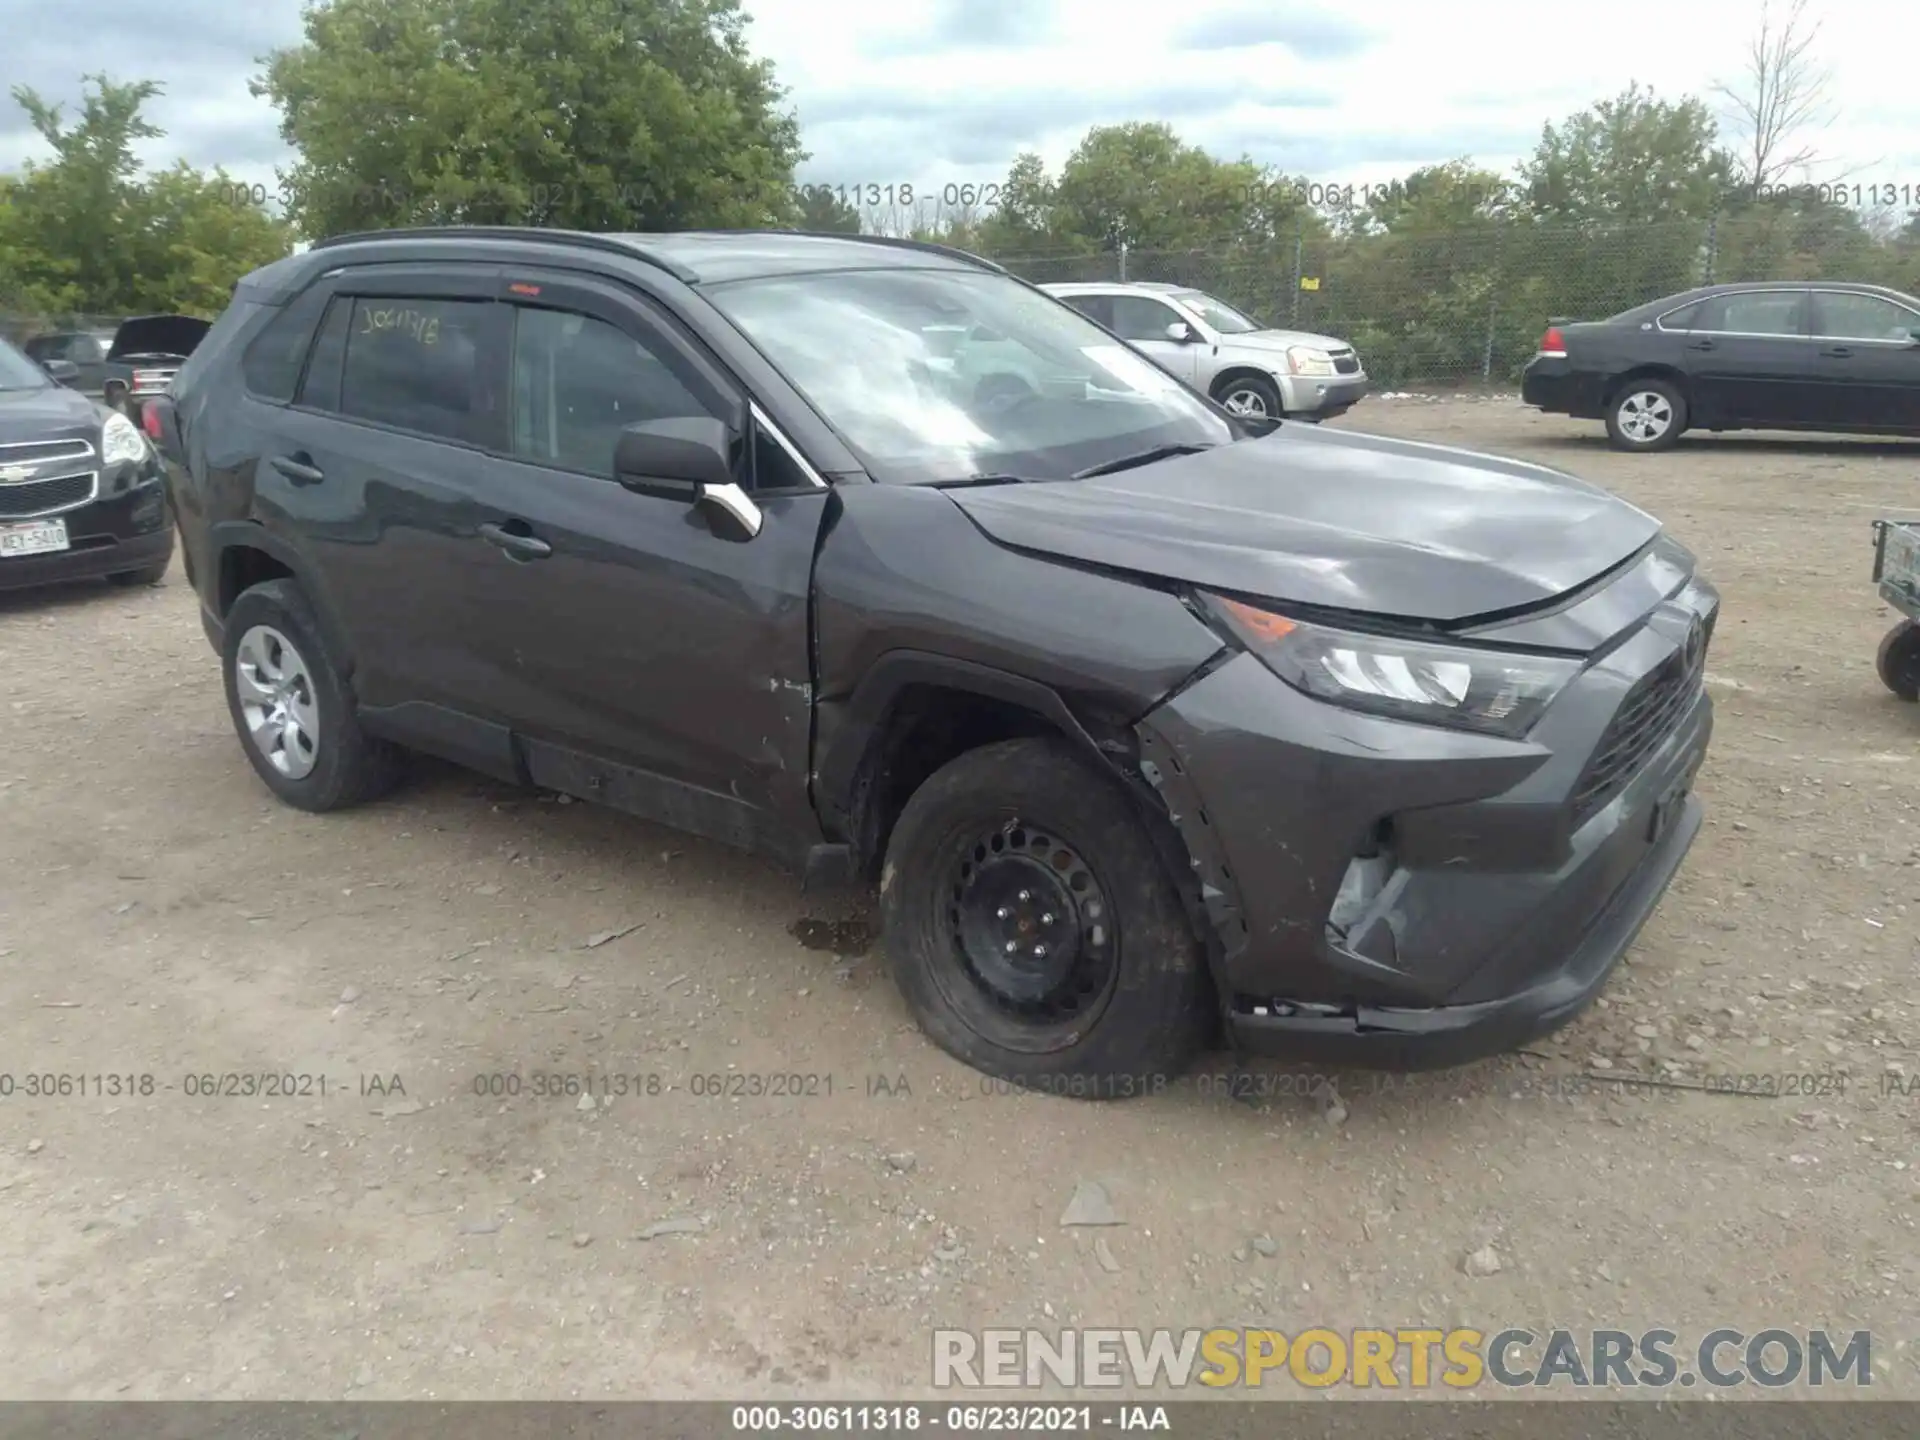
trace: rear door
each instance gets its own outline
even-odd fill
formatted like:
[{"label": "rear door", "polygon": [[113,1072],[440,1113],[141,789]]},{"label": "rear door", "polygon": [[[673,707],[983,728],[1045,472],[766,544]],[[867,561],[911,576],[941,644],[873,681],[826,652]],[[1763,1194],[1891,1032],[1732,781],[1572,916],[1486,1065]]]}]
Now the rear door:
[{"label": "rear door", "polygon": [[318,581],[354,652],[358,698],[427,744],[498,773],[507,754],[503,736],[476,732],[463,718],[493,686],[470,612],[474,570],[496,556],[476,539],[470,480],[506,442],[504,308],[497,303],[499,268],[490,265],[406,264],[346,271],[326,283],[326,307],[292,405],[284,409],[256,471],[255,502],[262,519],[312,556]]},{"label": "rear door", "polygon": [[1813,294],[1814,359],[1824,400],[1823,422],[1848,430],[1920,433],[1920,337],[1920,312],[1880,296],[1851,292],[1816,290]]},{"label": "rear door", "polygon": [[1809,292],[1803,288],[1785,287],[1725,293],[1705,299],[1684,339],[1680,357],[1690,379],[1694,425],[1725,423],[1750,426],[1818,424],[1820,405],[1814,381],[1812,348],[1809,336]]}]

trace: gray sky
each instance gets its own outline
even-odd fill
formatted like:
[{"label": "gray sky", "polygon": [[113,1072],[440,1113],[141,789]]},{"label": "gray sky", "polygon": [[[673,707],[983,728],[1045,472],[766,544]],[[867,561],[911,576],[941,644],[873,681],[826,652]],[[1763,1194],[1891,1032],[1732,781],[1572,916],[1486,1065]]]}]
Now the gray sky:
[{"label": "gray sky", "polygon": [[[1168,120],[1185,138],[1231,158],[1243,153],[1322,182],[1377,182],[1422,164],[1468,155],[1502,170],[1531,150],[1541,126],[1637,80],[1673,98],[1737,73],[1760,0],[1692,0],[1660,6],[1655,20],[1595,6],[1546,14],[1536,0],[1370,0],[1364,5],[1291,0],[825,0],[747,0],[754,49],[774,60],[813,154],[799,178],[838,185],[912,185],[924,195],[952,184],[999,180],[1017,151],[1036,148],[1056,167],[1089,125],[1136,119]],[[174,0],[150,22],[129,23],[126,5],[98,0],[0,0],[0,171],[44,152],[6,92],[25,82],[52,99],[76,99],[82,73],[104,70],[118,79],[153,77],[167,88],[148,114],[169,133],[147,151],[160,164],[181,157],[271,185],[274,162],[285,160],[273,109],[247,94],[257,55],[299,38],[299,0]],[[1841,114],[1817,139],[1853,183],[1901,186],[1920,206],[1920,108],[1901,5],[1889,0],[1835,0],[1824,8],[1820,49]]]}]

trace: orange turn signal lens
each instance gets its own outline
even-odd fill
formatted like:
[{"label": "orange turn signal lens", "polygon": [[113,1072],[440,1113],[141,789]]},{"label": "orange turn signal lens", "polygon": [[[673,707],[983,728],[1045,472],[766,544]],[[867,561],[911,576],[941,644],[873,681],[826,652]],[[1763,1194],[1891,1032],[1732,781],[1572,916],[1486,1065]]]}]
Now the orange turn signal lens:
[{"label": "orange turn signal lens", "polygon": [[1281,616],[1223,596],[1214,596],[1216,601],[1249,635],[1269,643],[1279,642],[1297,628],[1296,622]]}]

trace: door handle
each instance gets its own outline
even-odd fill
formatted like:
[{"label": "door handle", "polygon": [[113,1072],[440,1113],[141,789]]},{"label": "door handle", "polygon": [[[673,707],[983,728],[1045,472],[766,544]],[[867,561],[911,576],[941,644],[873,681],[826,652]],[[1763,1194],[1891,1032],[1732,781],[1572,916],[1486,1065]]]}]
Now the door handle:
[{"label": "door handle", "polygon": [[480,536],[508,554],[510,558],[525,560],[545,558],[552,554],[551,544],[529,534],[518,533],[499,524],[483,523],[477,528]]},{"label": "door handle", "polygon": [[1819,354],[1824,358],[1848,358],[1852,356],[1853,352],[1849,347],[1839,346],[1824,348]]},{"label": "door handle", "polygon": [[310,458],[303,453],[293,457],[283,456],[273,456],[268,463],[278,472],[298,485],[309,485],[321,482],[324,478],[324,473],[310,463]]},{"label": "door handle", "polygon": [[1708,340],[1694,341],[1687,345],[1686,349],[1697,351],[1713,351],[1716,347],[1715,342]]}]

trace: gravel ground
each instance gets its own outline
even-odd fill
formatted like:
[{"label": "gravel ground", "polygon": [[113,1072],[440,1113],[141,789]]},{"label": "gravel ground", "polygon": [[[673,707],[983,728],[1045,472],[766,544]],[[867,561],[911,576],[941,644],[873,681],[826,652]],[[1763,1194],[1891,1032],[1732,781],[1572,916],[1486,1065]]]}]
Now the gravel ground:
[{"label": "gravel ground", "polygon": [[[1536,458],[1610,485],[1665,519],[1699,554],[1726,601],[1709,667],[1720,721],[1701,787],[1710,818],[1678,881],[1598,1006],[1535,1053],[1417,1079],[1340,1075],[1261,1070],[1252,1104],[1218,1094],[1219,1056],[1167,1096],[1111,1106],[1001,1093],[921,1040],[867,943],[861,914],[824,909],[783,872],[661,829],[431,765],[389,802],[315,819],[273,803],[238,751],[184,578],[136,594],[91,587],[0,599],[0,1071],[15,1078],[0,1110],[0,1393],[10,1398],[481,1398],[908,1394],[928,1385],[931,1327],[1137,1325],[1672,1327],[1688,1342],[1719,1326],[1871,1328],[1878,1395],[1916,1395],[1920,1075],[1911,1043],[1920,875],[1920,715],[1881,689],[1871,659],[1890,618],[1868,585],[1868,519],[1911,500],[1920,445],[1741,436],[1692,438],[1667,457],[1615,456],[1590,427],[1491,401],[1375,401],[1338,423]],[[628,1076],[609,1103],[533,1095],[537,1075]],[[1093,1230],[1058,1223],[1081,1182],[1102,1183],[1121,1223]],[[296,1095],[202,1096],[197,1076],[293,1075]],[[802,1075],[801,1096],[727,1096],[726,1076]],[[27,1075],[126,1076],[69,1097],[25,1095]],[[1702,1093],[1738,1075],[1775,1096]],[[1632,1073],[1677,1087],[1627,1090],[1608,1079]]]}]

